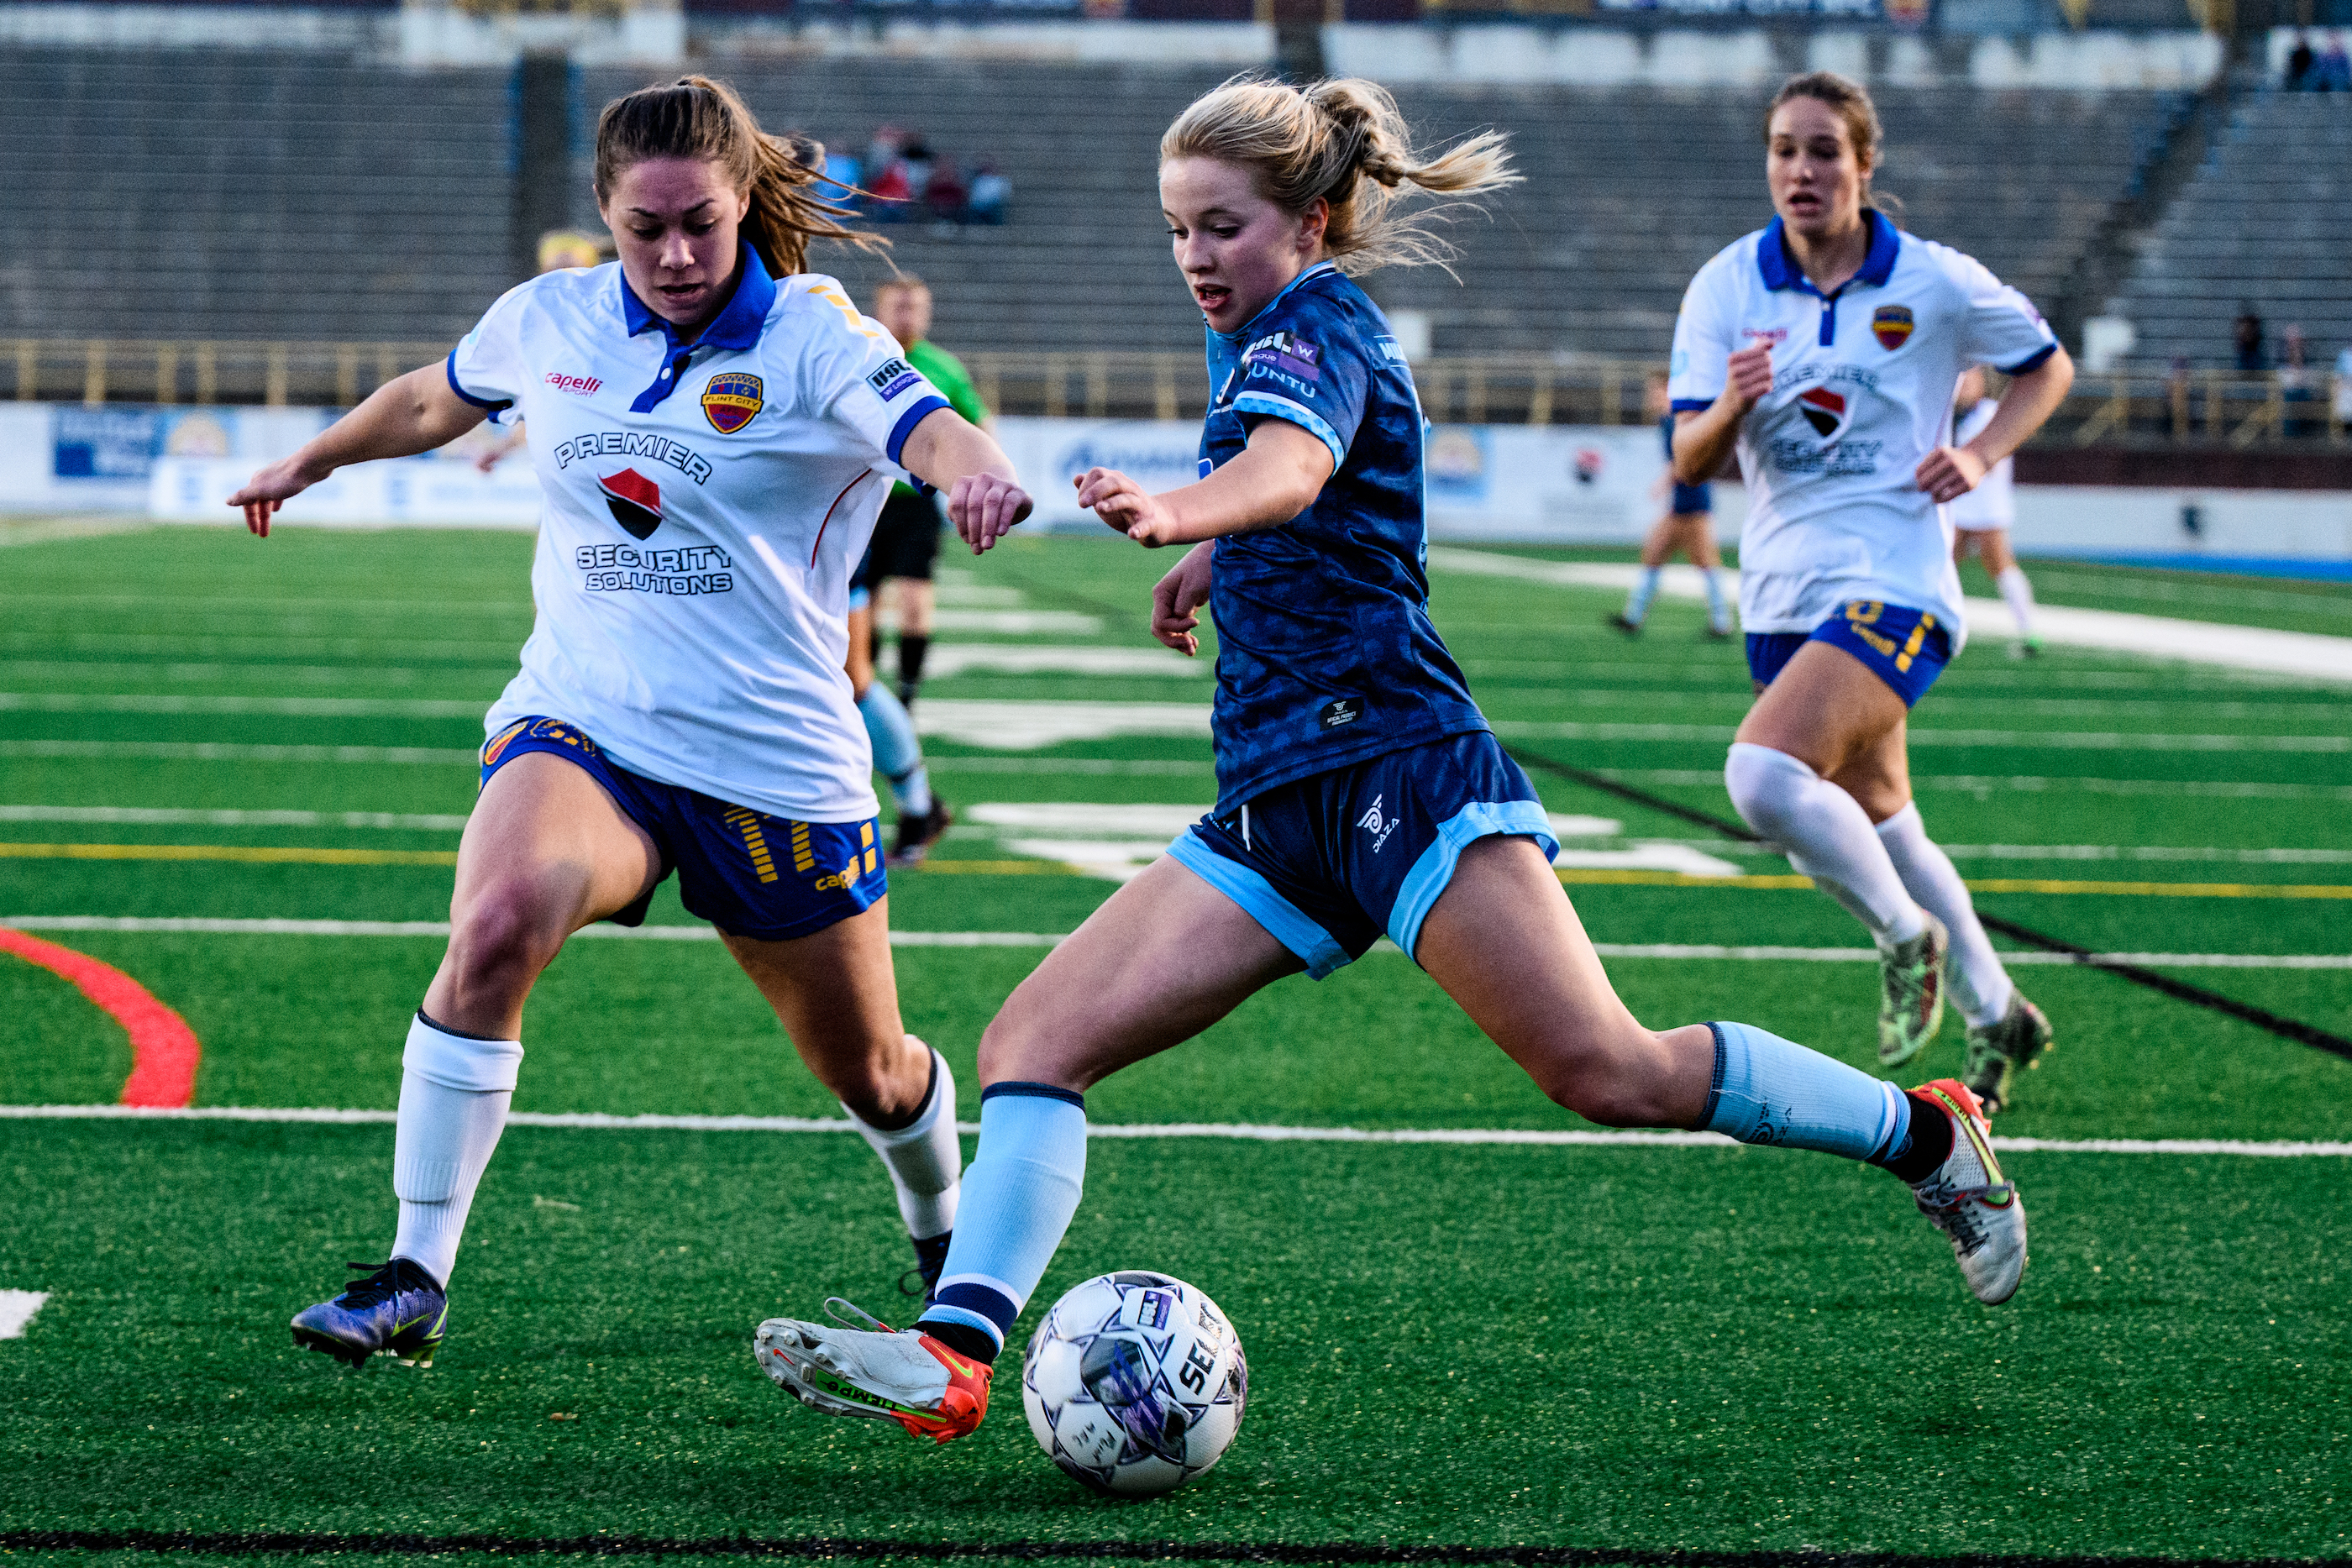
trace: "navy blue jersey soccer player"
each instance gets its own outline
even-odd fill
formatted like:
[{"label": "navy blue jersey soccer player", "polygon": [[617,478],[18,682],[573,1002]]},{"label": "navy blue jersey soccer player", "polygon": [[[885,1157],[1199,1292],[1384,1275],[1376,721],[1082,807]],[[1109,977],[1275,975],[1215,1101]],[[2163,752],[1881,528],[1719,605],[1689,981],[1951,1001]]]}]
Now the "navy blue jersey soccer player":
[{"label": "navy blue jersey soccer player", "polygon": [[1396,184],[1474,193],[1511,181],[1499,137],[1488,135],[1421,162],[1388,94],[1368,82],[1237,82],[1196,101],[1162,139],[1160,192],[1180,266],[1208,323],[1213,398],[1200,482],[1160,496],[1108,469],[1079,478],[1079,502],[1139,543],[1193,547],[1155,591],[1155,633],[1187,653],[1204,602],[1218,622],[1217,807],[1049,956],[1010,998],[982,1040],[982,1132],[936,1298],[911,1333],[771,1319],[756,1333],[762,1369],[801,1401],[826,1413],[886,1417],[942,1441],[974,1429],[984,1413],[992,1364],[1078,1204],[1085,1161],[1084,1092],[1110,1072],[1200,1032],[1259,988],[1303,970],[1319,977],[1389,934],[1559,1103],[1605,1125],[1715,1129],[1742,1141],[1819,1149],[1888,1166],[1911,1183],[1981,1301],[2005,1301],[2025,1265],[2023,1214],[1965,1088],[1945,1081],[1911,1094],[1751,1026],[1723,1021],[1653,1032],[1616,998],[1548,861],[1555,844],[1534,788],[1497,744],[1428,617],[1421,485],[1423,425],[1409,370],[1374,306],[1345,272],[1431,256],[1432,242],[1389,211]]}]

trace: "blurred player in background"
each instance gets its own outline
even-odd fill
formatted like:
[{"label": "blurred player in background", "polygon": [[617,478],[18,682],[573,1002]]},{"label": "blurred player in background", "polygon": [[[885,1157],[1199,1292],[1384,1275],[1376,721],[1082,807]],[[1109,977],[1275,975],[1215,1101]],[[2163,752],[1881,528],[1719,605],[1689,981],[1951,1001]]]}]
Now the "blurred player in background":
[{"label": "blurred player in background", "polygon": [[278,506],[346,465],[442,447],[496,413],[525,417],[543,504],[532,575],[535,623],[516,676],[487,715],[479,797],[460,841],[448,948],[406,1031],[393,1169],[398,1219],[388,1261],[292,1320],[295,1342],[357,1364],[376,1353],[429,1364],[446,1335],[448,1279],[473,1197],[502,1133],[524,1051],[519,1036],[529,991],[573,932],[602,919],[635,926],[674,869],[685,909],[713,925],[808,1065],[883,1161],[925,1278],[935,1276],[955,1217],[961,1161],[953,1081],[942,1058],[903,1030],[891,957],[868,755],[844,670],[847,584],[893,474],[909,473],[949,489],[951,516],[998,530],[1029,509],[1001,449],[951,410],[831,279],[800,271],[812,238],[851,237],[810,188],[813,177],[724,85],[692,76],[608,104],[596,131],[595,190],[620,256],[618,267],[549,272],[503,295],[446,361],[396,380],[230,499],[263,538]]},{"label": "blurred player in background", "polygon": [[780,1385],[824,1414],[890,1418],[941,1442],[974,1430],[985,1413],[992,1366],[1076,1212],[1087,1158],[1084,1092],[1115,1071],[1199,1034],[1258,989],[1292,974],[1328,975],[1390,936],[1558,1103],[1602,1124],[1710,1129],[1745,1142],[1824,1151],[1880,1165],[1909,1182],[1981,1301],[2006,1301],[2026,1265],[2021,1200],[1999,1174],[1968,1091],[1948,1080],[1911,1093],[1754,1027],[1727,1021],[1651,1031],[1618,998],[1548,859],[1558,849],[1537,791],[1496,741],[1427,614],[1424,426],[1406,357],[1374,303],[1342,270],[1441,258],[1428,231],[1392,212],[1402,187],[1472,196],[1514,182],[1500,137],[1489,132],[1432,157],[1418,154],[1389,94],[1360,79],[1290,85],[1244,79],[1213,91],[1182,113],[1162,139],[1160,195],[1181,270],[1206,322],[1210,387],[1199,482],[1160,495],[1101,467],[1079,476],[1077,501],[1137,543],[1192,547],[1154,590],[1154,635],[1191,653],[1201,606],[1213,604],[1219,638],[1214,720],[1219,803],[1058,946],[1007,1000],[981,1043],[982,1129],[937,1300],[907,1333],[775,1318],[757,1331],[760,1363]]},{"label": "blurred player in background", "polygon": [[[1978,486],[1950,502],[1946,509],[1955,531],[1953,557],[1956,565],[1974,548],[2014,620],[2017,635],[2010,646],[2013,657],[2037,656],[2042,645],[2033,630],[2034,599],[2030,580],[2016,561],[2010,544],[2015,514],[2013,456],[2005,456],[1989,467]],[[1987,393],[1987,378],[1981,366],[1971,366],[1961,375],[1956,393],[1954,443],[1964,445],[1986,430],[2000,407]]]},{"label": "blurred player in background", "polygon": [[[917,701],[933,622],[935,597],[932,579],[943,522],[934,499],[901,484],[894,487],[875,531],[872,577],[877,601],[876,638],[882,617],[895,614],[898,635],[898,696],[909,708]],[[874,296],[876,317],[899,342],[910,364],[946,396],[956,412],[978,428],[993,433],[993,419],[959,360],[928,340],[934,310],[931,291],[919,277],[902,274],[879,285]],[[879,663],[878,642],[873,658]]]},{"label": "blurred player in background", "polygon": [[897,832],[887,862],[898,869],[918,865],[955,820],[951,809],[932,791],[919,738],[909,712],[886,684],[877,678],[871,575],[874,555],[870,545],[852,579],[848,601],[846,672],[871,744],[875,767],[887,779],[897,814]]},{"label": "blurred player in background", "polygon": [[[1673,353],[1675,471],[1687,482],[1706,478],[1735,447],[1750,501],[1742,545],[1741,615],[1757,698],[1728,752],[1725,782],[1740,816],[1870,929],[1883,956],[1878,1058],[1891,1069],[1924,1051],[1942,1020],[1948,957],[1967,1025],[1966,1084],[1995,1110],[2008,1100],[2011,1072],[2048,1046],[2051,1027],[2002,968],[1950,859],[1927,837],[1908,781],[1906,720],[1965,636],[1961,598],[1944,507],[1964,496],[2047,419],[2073,379],[2070,360],[2030,302],[1967,255],[1905,235],[1872,203],[1869,183],[1883,141],[1874,106],[1858,83],[1819,71],[1786,82],[1769,109],[1767,179],[1777,218],[1718,253],[1695,277],[1683,302]],[[1998,408],[1965,445],[1942,444],[1960,370],[1983,361],[2004,367],[2011,382]]]},{"label": "blurred player in background", "polygon": [[1708,605],[1707,637],[1726,641],[1733,634],[1730,612],[1719,580],[1720,559],[1713,534],[1709,483],[1685,484],[1673,474],[1675,417],[1669,407],[1667,374],[1654,371],[1645,380],[1644,412],[1660,428],[1667,467],[1661,485],[1668,493],[1667,512],[1653,526],[1641,549],[1641,573],[1622,609],[1609,618],[1610,623],[1629,635],[1638,635],[1658,588],[1663,568],[1679,550],[1702,572]]}]

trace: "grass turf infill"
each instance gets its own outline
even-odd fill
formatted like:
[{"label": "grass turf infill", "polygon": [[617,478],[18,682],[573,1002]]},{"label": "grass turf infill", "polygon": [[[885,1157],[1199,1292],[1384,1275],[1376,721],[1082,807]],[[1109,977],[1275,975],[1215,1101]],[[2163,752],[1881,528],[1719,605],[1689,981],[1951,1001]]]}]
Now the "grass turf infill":
[{"label": "grass turf infill", "polygon": [[[2352,1039],[2132,963],[2117,961],[2094,950],[1978,909],[1978,919],[1987,928],[2044,951],[2066,954],[2086,967],[2093,967],[2184,1002],[2229,1016],[2284,1039],[2352,1061]],[[1761,842],[1761,838],[1745,826],[1590,770],[1561,763],[1522,747],[1506,745],[1505,749],[1519,762],[1748,842]]]},{"label": "grass turf infill", "polygon": [[1694,1552],[1538,1546],[1492,1547],[1330,1542],[1132,1541],[1106,1542],[904,1540],[812,1537],[755,1539],[748,1536],[683,1539],[602,1534],[557,1539],[524,1539],[495,1535],[356,1534],[124,1531],[0,1531],[0,1552],[162,1553],[197,1558],[375,1556],[431,1559],[460,1553],[513,1558],[733,1557],[893,1563],[904,1560],[1075,1561],[1107,1563],[1185,1562],[1304,1564],[1493,1564],[1517,1568],[2307,1568],[2314,1559],[2150,1556],[1961,1556],[1802,1550],[1792,1552]]}]

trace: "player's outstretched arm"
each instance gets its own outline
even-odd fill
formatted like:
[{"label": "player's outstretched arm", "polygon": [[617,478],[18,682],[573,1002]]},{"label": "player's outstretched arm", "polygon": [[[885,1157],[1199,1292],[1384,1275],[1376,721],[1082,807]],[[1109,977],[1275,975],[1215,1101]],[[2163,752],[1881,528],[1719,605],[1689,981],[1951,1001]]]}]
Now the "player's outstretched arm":
[{"label": "player's outstretched arm", "polygon": [[1153,496],[1123,473],[1097,467],[1076,479],[1080,507],[1094,510],[1107,525],[1151,549],[1282,526],[1312,506],[1337,465],[1321,438],[1286,419],[1266,418],[1251,431],[1245,450],[1195,484]]},{"label": "player's outstretched arm", "polygon": [[2059,348],[2039,367],[2012,378],[1987,426],[1963,445],[1939,447],[1922,460],[1915,473],[1916,484],[1939,504],[1950,502],[1972,490],[1989,470],[2017,449],[2038,430],[2066,395],[2074,377],[2074,366],[2064,349]]},{"label": "player's outstretched arm", "polygon": [[250,532],[267,538],[271,517],[287,500],[351,463],[416,455],[440,447],[480,424],[488,412],[457,397],[449,385],[444,367],[438,362],[392,380],[289,457],[259,470],[226,504],[242,510]]},{"label": "player's outstretched arm", "polygon": [[1772,388],[1769,344],[1759,344],[1728,355],[1725,387],[1713,404],[1705,409],[1679,413],[1673,439],[1673,476],[1687,486],[1707,483],[1719,471],[1735,444],[1741,420]]},{"label": "player's outstretched arm", "polygon": [[975,556],[984,551],[1033,511],[1033,499],[1019,485],[1012,464],[992,437],[949,409],[939,409],[920,420],[901,450],[902,464],[910,472],[946,496],[949,518]]}]

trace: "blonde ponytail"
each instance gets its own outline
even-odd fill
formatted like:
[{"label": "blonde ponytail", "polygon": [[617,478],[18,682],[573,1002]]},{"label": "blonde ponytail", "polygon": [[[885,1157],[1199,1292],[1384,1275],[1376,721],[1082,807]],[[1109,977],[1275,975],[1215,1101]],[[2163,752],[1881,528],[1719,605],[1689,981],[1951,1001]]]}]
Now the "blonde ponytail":
[{"label": "blonde ponytail", "polygon": [[1255,76],[1234,78],[1190,105],[1162,135],[1160,159],[1205,158],[1249,170],[1258,193],[1286,212],[1302,213],[1318,197],[1329,204],[1325,246],[1342,269],[1356,274],[1391,265],[1445,267],[1459,253],[1428,226],[1473,204],[1450,204],[1406,217],[1396,210],[1410,187],[1438,193],[1475,195],[1518,183],[1503,134],[1486,131],[1426,159],[1413,146],[1410,129],[1386,89],[1360,78],[1326,80],[1301,88]]},{"label": "blonde ponytail", "polygon": [[748,193],[748,209],[740,231],[774,277],[804,271],[808,244],[819,238],[839,239],[871,252],[887,249],[887,241],[845,228],[840,221],[854,215],[849,210],[824,200],[813,189],[822,170],[822,144],[766,134],[739,95],[726,83],[691,75],[668,84],[646,88],[606,104],[598,121],[593,181],[600,201],[607,198],[621,171],[646,159],[662,157],[705,159],[718,162],[736,189]]}]

